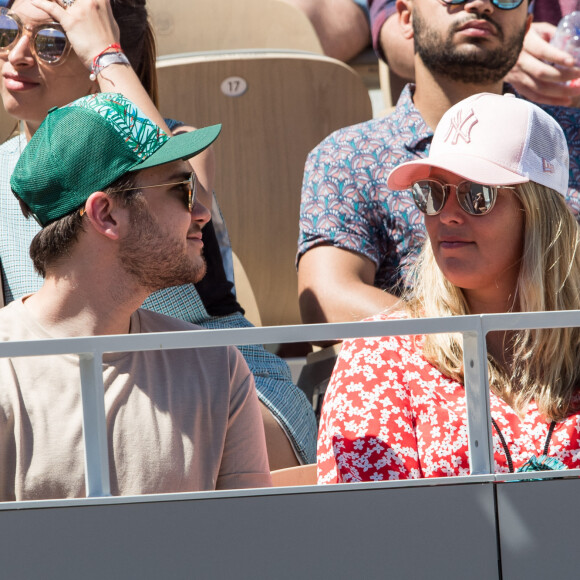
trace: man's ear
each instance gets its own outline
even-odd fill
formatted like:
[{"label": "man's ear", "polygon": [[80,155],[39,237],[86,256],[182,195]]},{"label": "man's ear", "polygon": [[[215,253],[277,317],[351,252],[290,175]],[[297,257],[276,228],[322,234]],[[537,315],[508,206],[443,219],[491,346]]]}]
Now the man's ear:
[{"label": "man's ear", "polygon": [[534,18],[533,11],[532,13],[528,13],[526,20],[526,24],[525,28],[526,34],[528,33],[531,27]]},{"label": "man's ear", "polygon": [[124,219],[126,211],[119,207],[108,195],[101,191],[97,191],[90,195],[85,204],[85,213],[93,229],[100,234],[112,240],[119,240],[119,228]]},{"label": "man's ear", "polygon": [[396,8],[399,20],[399,24],[403,35],[405,39],[410,39],[414,37],[413,31],[412,18],[412,0],[396,0]]}]

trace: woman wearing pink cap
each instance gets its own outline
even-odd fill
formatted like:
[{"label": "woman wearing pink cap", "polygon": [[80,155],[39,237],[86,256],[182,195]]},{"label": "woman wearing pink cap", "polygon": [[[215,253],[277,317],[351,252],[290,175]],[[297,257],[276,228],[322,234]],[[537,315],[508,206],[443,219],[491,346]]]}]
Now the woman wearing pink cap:
[{"label": "woman wearing pink cap", "polygon": [[[579,229],[564,200],[568,179],[568,151],[560,125],[534,104],[506,96],[478,94],[457,104],[445,114],[436,130],[429,158],[400,165],[388,176],[390,189],[411,189],[416,206],[424,213],[429,238],[414,271],[414,290],[399,306],[374,317],[379,320],[409,317],[435,317],[470,314],[580,309],[580,280]],[[323,483],[385,480],[469,474],[462,343],[460,335],[436,334],[432,335],[355,339],[344,343],[324,399],[318,443],[318,482]],[[580,467],[580,331],[576,328],[489,332],[487,347],[496,472]]]}]

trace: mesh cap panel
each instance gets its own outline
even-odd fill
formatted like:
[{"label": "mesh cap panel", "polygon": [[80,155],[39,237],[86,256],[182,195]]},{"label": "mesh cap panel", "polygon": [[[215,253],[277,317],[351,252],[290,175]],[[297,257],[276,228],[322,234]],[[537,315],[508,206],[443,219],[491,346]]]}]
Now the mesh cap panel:
[{"label": "mesh cap panel", "polygon": [[[547,186],[558,191],[567,190],[569,172],[568,165],[568,146],[562,131],[559,126],[546,112],[534,106],[531,110],[530,127],[535,129],[531,131],[528,146],[528,153],[524,156],[525,162],[524,169],[529,176],[530,180]],[[556,180],[558,187],[554,187],[555,183]]]}]

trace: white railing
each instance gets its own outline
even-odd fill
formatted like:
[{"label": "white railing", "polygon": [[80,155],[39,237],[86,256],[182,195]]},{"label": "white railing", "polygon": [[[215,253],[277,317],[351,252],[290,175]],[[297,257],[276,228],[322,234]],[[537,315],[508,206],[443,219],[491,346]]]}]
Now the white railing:
[{"label": "white railing", "polygon": [[88,497],[110,496],[108,451],[105,416],[102,359],[103,353],[208,347],[215,346],[288,343],[310,341],[323,341],[362,337],[432,334],[450,332],[463,334],[470,470],[472,475],[492,474],[494,465],[487,374],[487,352],[485,339],[487,332],[499,330],[565,327],[580,327],[580,311],[559,311],[555,312],[479,315],[442,318],[410,319],[311,325],[193,331],[8,342],[0,343],[0,357],[23,357],[68,354],[79,354],[83,417],[86,493]]}]

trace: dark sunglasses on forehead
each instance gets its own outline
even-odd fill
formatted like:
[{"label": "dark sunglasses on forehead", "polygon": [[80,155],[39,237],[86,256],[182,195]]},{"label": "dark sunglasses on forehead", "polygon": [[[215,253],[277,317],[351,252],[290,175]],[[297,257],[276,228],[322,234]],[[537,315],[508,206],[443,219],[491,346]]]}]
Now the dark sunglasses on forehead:
[{"label": "dark sunglasses on forehead", "polygon": [[493,208],[496,202],[498,189],[516,189],[512,186],[503,186],[499,187],[475,183],[470,181],[464,181],[457,185],[451,184],[446,184],[434,179],[426,179],[415,182],[411,187],[413,199],[419,210],[427,215],[432,216],[439,214],[442,210],[450,193],[450,189],[454,187],[459,206],[467,213],[474,216],[480,216],[489,213]]},{"label": "dark sunglasses on forehead", "polygon": [[70,49],[70,44],[61,26],[57,22],[45,23],[34,26],[25,26],[17,15],[6,8],[0,8],[0,54],[8,54],[16,45],[24,33],[30,36],[32,49],[37,58],[50,65],[57,65],[64,61]]},{"label": "dark sunglasses on forehead", "polygon": [[[514,9],[518,7],[522,4],[524,0],[491,0],[491,3],[496,7],[503,10],[509,10]],[[466,3],[469,0],[442,0],[445,4],[450,5],[457,5]],[[534,2],[530,0],[529,11],[531,11]]]}]

